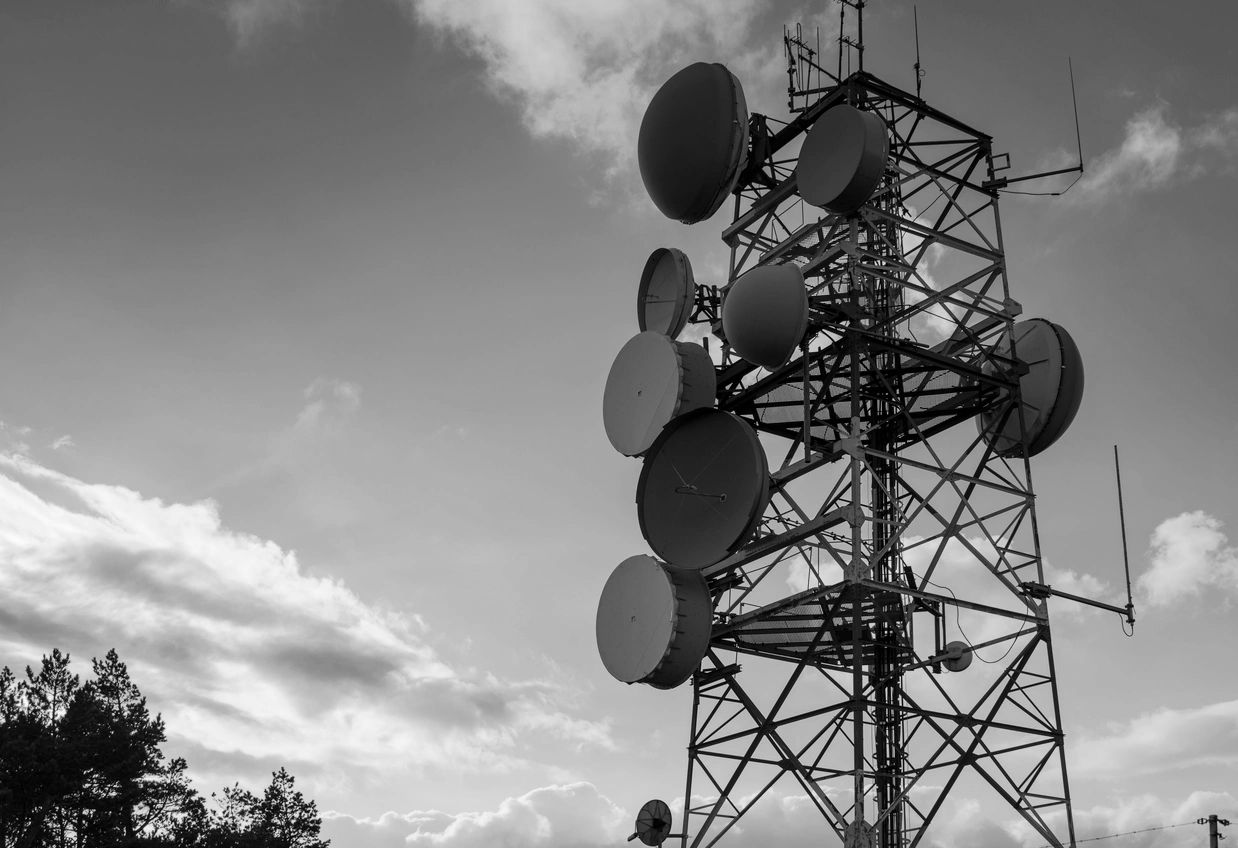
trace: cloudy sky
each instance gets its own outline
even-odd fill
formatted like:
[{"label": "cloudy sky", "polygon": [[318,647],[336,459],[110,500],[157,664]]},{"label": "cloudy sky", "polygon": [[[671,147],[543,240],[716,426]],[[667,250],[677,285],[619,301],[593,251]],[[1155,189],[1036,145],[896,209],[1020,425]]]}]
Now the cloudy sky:
[{"label": "cloudy sky", "polygon": [[[635,331],[635,286],[647,254],[660,244],[685,248],[702,280],[721,281],[723,214],[690,228],[663,219],[645,198],[634,169],[635,133],[645,102],[670,73],[693,60],[723,61],[742,78],[750,109],[784,118],[782,24],[835,25],[836,4],[741,0],[0,0],[0,662],[19,669],[56,646],[71,652],[79,670],[114,646],[169,727],[168,752],[186,757],[203,791],[238,781],[256,787],[284,764],[326,815],[325,832],[341,846],[591,846],[621,844],[642,801],[682,796],[689,693],[617,685],[596,659],[592,623],[600,586],[620,559],[644,551],[632,503],[638,465],[612,452],[601,428],[601,389],[613,355]],[[1027,313],[1063,323],[1079,343],[1088,374],[1084,405],[1070,432],[1033,465],[1046,558],[1112,600],[1123,584],[1110,451],[1119,442],[1140,622],[1128,640],[1115,616],[1058,612],[1055,639],[1080,837],[1238,814],[1238,688],[1233,657],[1238,595],[1238,425],[1232,196],[1238,191],[1238,67],[1230,2],[922,2],[918,4],[927,100],[992,134],[1019,173],[1062,165],[1074,147],[1066,59],[1073,56],[1088,175],[1063,198],[1004,196],[1002,210],[1012,291]],[[911,3],[873,0],[866,21],[869,70],[911,89]],[[950,845],[1016,845],[987,809],[962,798],[936,838]],[[751,824],[798,846],[813,838],[802,800],[786,794]],[[1163,848],[1200,844],[1203,830],[1192,824],[1106,843]]]}]

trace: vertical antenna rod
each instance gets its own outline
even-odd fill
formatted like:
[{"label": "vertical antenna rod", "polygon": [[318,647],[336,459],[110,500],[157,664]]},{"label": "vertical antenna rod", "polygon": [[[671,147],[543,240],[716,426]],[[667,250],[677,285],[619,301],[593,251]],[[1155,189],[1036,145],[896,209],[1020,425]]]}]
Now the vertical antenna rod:
[{"label": "vertical antenna rod", "polygon": [[[867,0],[837,0],[840,7],[838,74],[839,79],[843,78],[842,69],[842,61],[843,53],[846,48],[852,48],[857,54],[857,70],[863,72],[863,58],[864,47],[863,38],[863,11]],[[856,36],[853,38],[846,35],[846,10],[849,6],[856,10]],[[848,76],[851,72],[851,52],[847,52]]]},{"label": "vertical antenna rod", "polygon": [[845,29],[845,19],[846,1],[839,3],[840,16],[838,44],[838,64],[837,77],[840,81],[843,77],[843,60]]},{"label": "vertical antenna rod", "polygon": [[1129,624],[1134,627],[1133,603],[1130,574],[1127,538],[1120,473],[1118,446],[1114,444],[1115,475],[1117,487],[1120,523],[1122,538],[1124,565],[1128,599],[1126,607],[1126,617]]},{"label": "vertical antenna rod", "polygon": [[914,68],[916,80],[916,94],[917,98],[921,98],[921,86],[923,74],[921,67],[920,46],[918,30],[918,13],[916,5],[913,3],[913,17],[916,57]]},{"label": "vertical antenna rod", "polygon": [[863,23],[863,12],[865,4],[864,0],[856,0],[857,15],[858,21],[857,33],[858,47],[858,70],[862,72],[864,69],[864,46]]},{"label": "vertical antenna rod", "polygon": [[1079,172],[1083,173],[1083,160],[1081,144],[1081,136],[1079,122],[1075,84],[1073,73],[1073,62],[1068,55],[1068,68],[1070,77],[1072,93],[1072,103],[1076,130],[1077,148],[1079,163]]}]

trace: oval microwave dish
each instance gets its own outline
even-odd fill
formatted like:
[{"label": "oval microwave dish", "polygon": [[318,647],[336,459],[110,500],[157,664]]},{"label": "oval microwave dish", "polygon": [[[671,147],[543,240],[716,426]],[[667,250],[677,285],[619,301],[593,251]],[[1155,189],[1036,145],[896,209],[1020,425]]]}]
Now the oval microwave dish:
[{"label": "oval microwave dish", "polygon": [[724,65],[713,63],[696,63],[677,72],[661,86],[648,105],[639,130],[637,157],[642,180],[653,203],[667,217],[690,225],[713,215],[733,188],[747,160],[748,114],[741,84]]},{"label": "oval microwave dish", "polygon": [[980,414],[977,418],[978,428],[997,454],[1007,457],[1024,456],[1024,435],[1027,456],[1035,456],[1056,442],[1071,424],[1080,406],[1084,388],[1084,370],[1078,347],[1068,333],[1060,326],[1044,319],[1038,318],[1017,322],[995,351],[1004,358],[1014,356],[1029,368],[1019,381],[1019,404],[1010,396],[993,409]]}]

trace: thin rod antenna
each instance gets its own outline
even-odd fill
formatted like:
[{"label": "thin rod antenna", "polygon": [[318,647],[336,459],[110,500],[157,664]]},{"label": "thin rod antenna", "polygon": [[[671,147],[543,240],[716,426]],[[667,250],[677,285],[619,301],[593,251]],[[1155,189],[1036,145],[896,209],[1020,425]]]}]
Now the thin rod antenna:
[{"label": "thin rod antenna", "polygon": [[1051,196],[1058,196],[1063,194],[1075,185],[1082,177],[1084,170],[1076,93],[1073,72],[1073,63],[1068,56],[1068,67],[1071,84],[1072,96],[1072,105],[1075,122],[1078,159],[1078,165],[1011,178],[1004,177],[987,180],[981,185],[986,189],[1004,190],[1010,184],[1070,173],[1075,173],[1079,175],[1066,188],[1056,192],[1012,192],[1019,194],[1041,194]]},{"label": "thin rod antenna", "polygon": [[863,16],[865,0],[856,0],[858,27],[858,70],[863,73],[864,67],[864,45],[863,22]]},{"label": "thin rod antenna", "polygon": [[1128,623],[1134,627],[1133,601],[1131,585],[1126,527],[1125,523],[1123,499],[1120,474],[1120,467],[1118,447],[1115,443],[1114,448],[1115,476],[1117,487],[1119,514],[1122,539],[1124,565],[1128,599],[1126,607],[1126,615]]},{"label": "thin rod antenna", "polygon": [[1074,115],[1076,133],[1079,168],[1079,173],[1083,174],[1083,157],[1081,143],[1081,137],[1077,104],[1077,100],[1074,76],[1073,75],[1073,62],[1068,55],[1068,67],[1070,78],[1072,94],[1072,104]]},{"label": "thin rod antenna", "polygon": [[840,11],[839,37],[838,46],[838,69],[837,78],[841,80],[843,78],[842,67],[842,60],[844,48],[845,28],[845,15],[846,3],[842,1],[839,5]]},{"label": "thin rod antenna", "polygon": [[[863,59],[864,46],[863,39],[863,11],[867,0],[837,0],[840,7],[838,77],[842,79],[843,52],[847,49],[847,65],[848,77],[851,73],[852,49],[858,54],[856,58],[856,70],[862,73],[864,68]],[[853,38],[846,35],[846,10],[848,6],[856,10],[856,36]]]},{"label": "thin rod antenna", "polygon": [[916,57],[914,67],[916,82],[916,94],[917,98],[921,98],[921,86],[923,73],[921,67],[920,45],[918,29],[918,13],[916,5],[913,3],[913,17]]}]

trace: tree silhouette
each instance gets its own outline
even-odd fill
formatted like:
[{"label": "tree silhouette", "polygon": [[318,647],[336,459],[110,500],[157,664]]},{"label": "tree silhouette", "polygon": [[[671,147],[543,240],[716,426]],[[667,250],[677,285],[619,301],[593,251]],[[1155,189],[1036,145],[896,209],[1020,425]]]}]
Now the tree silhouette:
[{"label": "tree silhouette", "polygon": [[69,656],[56,649],[43,659],[38,674],[27,666],[25,680],[18,680],[7,666],[0,670],[0,848],[270,848],[328,848],[330,842],[319,838],[321,823],[315,803],[295,790],[295,778],[281,767],[260,798],[237,784],[211,796],[214,806],[210,808],[190,783],[184,758],[167,759],[161,748],[167,736],[161,715],[151,717],[147,704],[115,650],[92,660],[93,679],[83,685],[69,670]]},{"label": "tree silhouette", "polygon": [[258,807],[260,826],[273,840],[271,844],[283,848],[326,848],[329,843],[318,838],[321,827],[321,820],[314,802],[304,798],[301,792],[294,790],[294,777],[282,767],[274,775]]}]

